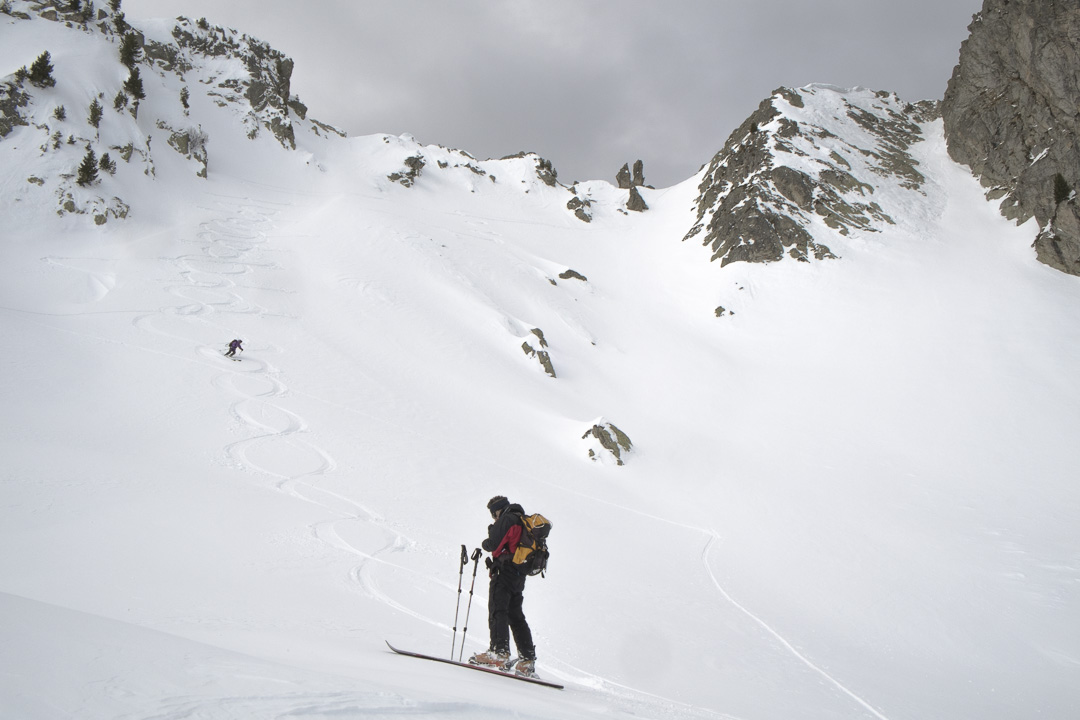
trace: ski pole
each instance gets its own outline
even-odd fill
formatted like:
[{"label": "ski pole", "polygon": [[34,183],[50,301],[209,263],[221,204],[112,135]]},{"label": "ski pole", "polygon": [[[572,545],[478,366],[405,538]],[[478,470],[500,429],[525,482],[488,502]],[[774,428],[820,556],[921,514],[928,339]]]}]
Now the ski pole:
[{"label": "ski pole", "polygon": [[[468,556],[466,547],[463,543],[461,547],[461,552],[459,572],[459,583],[457,593],[457,601],[455,611],[455,616],[453,630],[452,646],[450,658],[452,661],[456,643],[456,635],[458,618],[462,588],[463,570],[468,561]],[[464,633],[463,635],[463,644],[464,642]]]},{"label": "ski pole", "polygon": [[463,640],[460,649],[458,662],[461,662],[463,655],[466,634],[469,615],[471,611],[471,606],[477,571],[481,550],[480,548],[476,548],[471,557],[474,562],[474,567],[470,589],[469,596],[463,630]]}]

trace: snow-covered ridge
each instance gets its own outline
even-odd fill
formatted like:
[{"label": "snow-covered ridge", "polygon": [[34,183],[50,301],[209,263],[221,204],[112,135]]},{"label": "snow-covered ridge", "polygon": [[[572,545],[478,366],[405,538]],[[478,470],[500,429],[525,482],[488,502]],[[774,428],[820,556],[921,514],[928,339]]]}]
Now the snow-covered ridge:
[{"label": "snow-covered ridge", "polygon": [[[609,183],[583,183],[568,187],[558,181],[555,167],[532,152],[497,160],[478,160],[466,152],[420,143],[409,135],[348,138],[339,130],[308,116],[307,108],[291,89],[292,60],[262,41],[233,29],[215,26],[202,19],[156,20],[133,28],[120,13],[103,7],[92,14],[69,12],[66,4],[10,0],[0,20],[11,24],[20,42],[0,50],[0,72],[7,72],[0,89],[0,155],[24,177],[25,189],[53,195],[57,213],[78,215],[99,224],[129,215],[136,187],[153,181],[165,156],[175,166],[178,153],[191,174],[204,179],[212,172],[234,172],[249,159],[237,146],[272,139],[283,149],[298,151],[306,170],[326,169],[348,144],[383,142],[393,153],[374,153],[381,159],[354,168],[379,187],[392,183],[408,188],[428,184],[453,192],[514,192],[543,195],[545,204],[558,202],[568,217],[590,222],[595,215],[626,214],[636,191],[611,192]],[[50,52],[54,84],[34,85],[25,73],[42,51]],[[96,163],[106,154],[117,167],[100,173],[89,182],[80,183],[76,170],[92,151]],[[103,111],[95,126],[86,125],[86,108],[95,100]],[[285,167],[295,162],[269,152],[253,151]],[[143,98],[124,89],[136,73]],[[121,56],[126,41],[136,48],[126,68]]]},{"label": "snow-covered ridge", "polygon": [[[98,224],[127,216],[135,186],[154,180],[163,152],[183,155],[194,174],[204,178],[216,161],[213,146],[237,142],[239,132],[254,140],[265,132],[286,148],[294,148],[297,132],[325,133],[330,127],[312,120],[301,126],[307,111],[288,87],[293,62],[257,39],[201,21],[150,22],[144,29],[131,26],[121,12],[89,3],[73,12],[69,3],[46,3],[10,0],[0,20],[12,25],[14,42],[0,52],[5,100],[0,99],[0,148],[8,166],[17,166],[31,184],[56,197],[56,211],[86,216]],[[45,51],[52,63],[51,82],[35,83],[26,70]],[[82,178],[74,170],[90,155],[102,164],[96,177]],[[87,107],[96,106],[97,119],[87,121]],[[214,119],[224,114],[226,122]]]}]

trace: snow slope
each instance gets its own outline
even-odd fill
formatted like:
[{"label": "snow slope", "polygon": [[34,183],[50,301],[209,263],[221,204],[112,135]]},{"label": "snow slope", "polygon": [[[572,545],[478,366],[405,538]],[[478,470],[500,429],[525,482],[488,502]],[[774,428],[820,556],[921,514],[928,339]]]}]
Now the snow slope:
[{"label": "snow slope", "polygon": [[[153,122],[176,111],[175,88],[167,76],[149,86],[137,120],[108,108],[102,133],[151,136],[152,176],[131,162],[92,190],[130,204],[129,218],[96,226],[84,215],[56,215],[51,183],[84,149],[42,154],[33,123],[1,139],[0,339],[3,459],[0,475],[0,716],[24,718],[485,717],[560,718],[1068,718],[1080,703],[1080,501],[1071,442],[1080,430],[1080,284],[1034,261],[1031,229],[1003,221],[965,169],[948,161],[939,123],[914,150],[928,179],[925,194],[894,189],[881,205],[906,209],[885,232],[826,238],[839,261],[710,265],[707,249],[680,240],[692,220],[697,177],[671,188],[641,191],[651,209],[642,215],[618,212],[626,193],[599,181],[578,187],[596,201],[588,225],[566,211],[567,189],[538,181],[531,158],[483,162],[406,138],[298,133],[295,153],[265,135],[249,141],[241,118],[206,101],[195,117],[209,137],[209,178],[164,145]],[[544,676],[568,685],[560,692],[388,654],[383,640],[418,651],[450,654],[460,546],[477,547],[489,521],[483,504],[499,493],[554,519],[550,576],[529,581],[525,600]],[[120,83],[113,44],[52,22],[0,20],[0,70],[8,73],[52,47],[58,87],[35,92],[36,122],[46,124],[56,103],[83,108],[85,83]],[[636,445],[625,466],[589,459],[584,433],[601,417],[621,427]],[[486,646],[484,573],[480,572],[468,625],[467,651]],[[386,178],[418,151],[429,163],[410,189]],[[542,328],[557,379],[521,350]],[[220,356],[231,337],[246,340],[240,363]],[[31,171],[50,177],[44,188],[26,182]]]}]

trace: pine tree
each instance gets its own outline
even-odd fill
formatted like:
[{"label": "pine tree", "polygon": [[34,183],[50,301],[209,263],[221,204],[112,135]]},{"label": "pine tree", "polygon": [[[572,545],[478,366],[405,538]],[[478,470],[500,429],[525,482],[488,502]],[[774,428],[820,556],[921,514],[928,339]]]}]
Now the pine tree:
[{"label": "pine tree", "polygon": [[127,95],[121,90],[117,94],[114,99],[114,110],[119,112],[127,105],[129,100]]},{"label": "pine tree", "polygon": [[111,176],[115,174],[117,167],[115,163],[107,152],[101,156],[98,166],[101,170],[110,174]]},{"label": "pine tree", "polygon": [[40,87],[49,87],[55,85],[55,80],[52,75],[53,67],[51,63],[51,56],[49,52],[45,51],[39,56],[31,66],[28,78],[31,83]]},{"label": "pine tree", "polygon": [[183,107],[186,110],[190,109],[189,102],[190,94],[188,89],[185,85],[182,89],[180,93],[180,99]]},{"label": "pine tree", "polygon": [[141,49],[138,36],[135,33],[129,32],[124,34],[121,42],[120,53],[120,59],[121,63],[130,69],[134,69],[141,53]]},{"label": "pine tree", "polygon": [[120,12],[121,0],[109,0],[109,4],[112,11],[115,14]]},{"label": "pine tree", "polygon": [[146,97],[138,68],[133,67],[128,78],[125,82],[123,86],[124,91],[130,96],[136,100],[140,100]]},{"label": "pine tree", "polygon": [[92,148],[87,147],[87,152],[83,160],[78,169],[77,184],[81,186],[87,186],[95,182],[98,178],[98,160]]},{"label": "pine tree", "polygon": [[65,106],[60,105],[55,108],[53,113],[55,118],[58,120],[63,121],[66,119],[66,111]]},{"label": "pine tree", "polygon": [[103,108],[96,98],[95,98],[90,106],[89,111],[88,123],[97,129],[99,127],[103,114]]},{"label": "pine tree", "polygon": [[126,21],[124,12],[116,12],[113,16],[113,23],[116,33],[123,36],[130,30],[130,26]]}]

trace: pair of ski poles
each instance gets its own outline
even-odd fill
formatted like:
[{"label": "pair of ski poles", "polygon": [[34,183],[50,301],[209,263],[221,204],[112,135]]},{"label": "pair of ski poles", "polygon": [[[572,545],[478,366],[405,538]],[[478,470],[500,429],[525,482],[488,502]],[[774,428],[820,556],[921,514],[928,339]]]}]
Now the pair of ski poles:
[{"label": "pair of ski poles", "polygon": [[[450,659],[454,660],[454,650],[456,646],[456,637],[458,617],[462,590],[462,584],[464,568],[470,558],[465,545],[461,545],[461,550],[458,591],[453,630],[454,632]],[[476,547],[471,556],[474,566],[467,608],[462,635],[462,643],[459,653],[458,662],[462,661],[469,614],[471,610],[471,606],[481,549]]]}]

